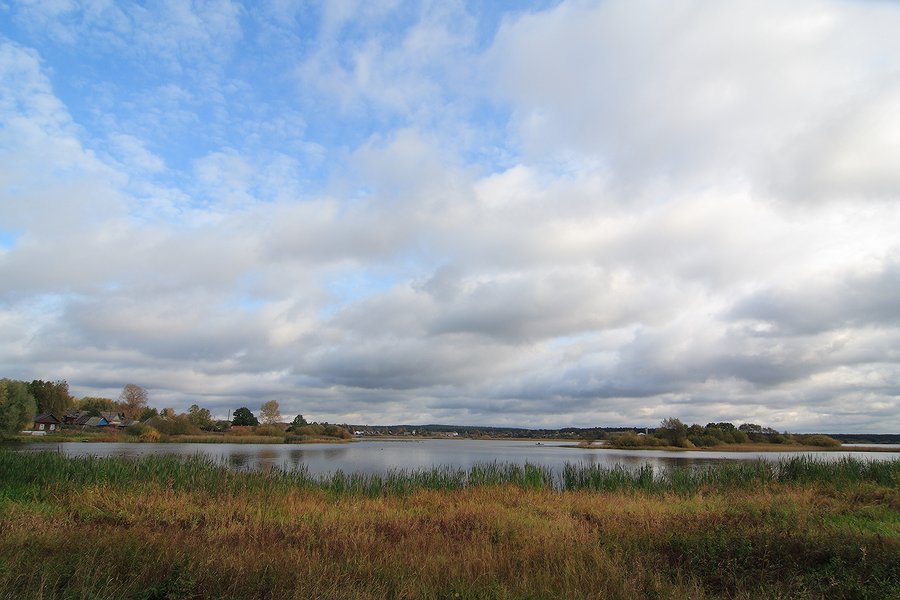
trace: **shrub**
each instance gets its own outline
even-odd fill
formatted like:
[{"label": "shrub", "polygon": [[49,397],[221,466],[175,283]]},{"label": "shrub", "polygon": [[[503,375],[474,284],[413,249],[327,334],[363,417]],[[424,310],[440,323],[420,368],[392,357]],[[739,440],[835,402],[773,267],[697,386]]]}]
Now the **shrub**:
[{"label": "shrub", "polygon": [[836,447],[841,445],[841,442],[826,435],[818,434],[808,435],[796,436],[799,442],[808,445],[820,447]]},{"label": "shrub", "polygon": [[134,436],[139,437],[145,433],[149,429],[148,425],[141,423],[136,423],[131,425],[126,428],[126,432],[130,435]]},{"label": "shrub", "polygon": [[140,434],[140,440],[143,442],[157,442],[160,440],[161,436],[160,432],[153,428],[148,426],[144,426],[145,430]]},{"label": "shrub", "polygon": [[255,428],[255,434],[257,435],[275,437],[283,437],[285,434],[284,429],[276,425],[270,425],[265,425],[259,426]]},{"label": "shrub", "polygon": [[147,425],[151,426],[162,434],[169,435],[178,435],[199,434],[200,430],[196,425],[192,423],[186,414],[170,417],[156,417],[148,421]]}]

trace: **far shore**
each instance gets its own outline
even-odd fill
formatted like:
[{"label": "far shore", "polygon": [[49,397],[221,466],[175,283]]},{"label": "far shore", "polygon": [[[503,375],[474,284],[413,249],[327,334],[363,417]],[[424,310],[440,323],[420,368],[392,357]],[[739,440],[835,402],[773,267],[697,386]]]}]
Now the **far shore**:
[{"label": "far shore", "polygon": [[890,447],[884,447],[876,445],[856,446],[819,446],[796,444],[753,443],[741,444],[727,444],[689,448],[674,446],[617,446],[601,443],[578,445],[585,449],[603,449],[649,451],[685,452],[693,451],[706,452],[729,452],[733,453],[748,452],[843,452],[849,451],[858,452],[899,452],[900,448]]},{"label": "far shore", "polygon": [[[323,436],[309,436],[302,439],[287,440],[278,436],[246,435],[211,434],[166,436],[154,442],[168,444],[191,443],[220,444],[342,444],[357,441],[413,442],[432,440],[460,441],[469,440],[529,442],[550,447],[560,446],[567,441],[566,447],[577,447],[588,450],[653,451],[678,452],[722,452],[731,453],[754,452],[790,453],[829,452],[900,452],[900,448],[877,445],[829,446],[830,447],[796,444],[753,443],[741,444],[727,444],[689,448],[674,446],[617,446],[601,441],[589,441],[558,438],[491,437],[389,436],[368,436],[345,439]],[[26,443],[130,443],[139,444],[148,442],[135,436],[77,432],[66,432],[41,436],[21,435],[7,441]]]},{"label": "far shore", "polygon": [[74,433],[49,434],[41,436],[23,435],[15,437],[10,441],[25,443],[130,443],[138,444],[153,443],[173,444],[186,443],[221,444],[308,444],[317,443],[340,444],[352,442],[354,440],[324,436],[305,436],[288,440],[280,436],[248,435],[235,435],[211,433],[196,435],[185,435],[163,436],[153,441],[143,440],[136,436],[99,433]]}]

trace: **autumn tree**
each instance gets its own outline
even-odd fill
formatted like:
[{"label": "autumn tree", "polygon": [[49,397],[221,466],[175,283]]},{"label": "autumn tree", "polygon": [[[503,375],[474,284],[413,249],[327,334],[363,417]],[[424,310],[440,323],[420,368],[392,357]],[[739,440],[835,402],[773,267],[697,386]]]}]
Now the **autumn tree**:
[{"label": "autumn tree", "polygon": [[119,397],[119,408],[125,417],[129,419],[137,419],[148,405],[148,395],[145,389],[135,384],[129,383],[123,389]]},{"label": "autumn tree", "polygon": [[261,414],[262,422],[269,425],[280,423],[282,417],[281,416],[279,404],[276,400],[271,400],[264,403],[261,408]]}]

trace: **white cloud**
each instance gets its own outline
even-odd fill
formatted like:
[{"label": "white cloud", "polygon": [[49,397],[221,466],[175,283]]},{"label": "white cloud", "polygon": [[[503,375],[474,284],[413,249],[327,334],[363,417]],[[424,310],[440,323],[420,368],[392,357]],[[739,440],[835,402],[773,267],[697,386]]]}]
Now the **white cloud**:
[{"label": "white cloud", "polygon": [[[104,92],[88,112],[67,106],[51,84],[75,85],[53,54],[4,40],[0,48],[0,221],[15,240],[0,256],[0,359],[13,377],[68,378],[76,393],[114,393],[130,380],[150,388],[154,403],[184,408],[199,398],[219,411],[277,396],[285,409],[336,421],[454,421],[525,425],[648,424],[673,415],[689,420],[753,420],[785,429],[896,429],[900,424],[897,382],[898,161],[896,9],[887,3],[647,2],[564,3],[507,20],[483,57],[475,44],[476,20],[459,6],[421,8],[327,3],[317,36],[290,28],[309,11],[277,5],[278,26],[313,45],[294,56],[304,88],[265,86],[245,72],[252,59],[229,61],[249,44],[242,23],[250,9],[214,3],[171,8],[159,40],[144,39],[152,13],[170,5],[22,5],[16,16],[47,28],[28,42],[46,50],[48,37],[111,57],[127,39],[136,42],[117,66],[163,60],[162,68],[135,72],[137,83],[103,81],[86,69],[87,88]],[[502,156],[501,166],[472,157]],[[328,175],[311,182],[316,167]]]},{"label": "white cloud", "polygon": [[[854,114],[858,125],[883,121],[884,106],[894,105],[891,80],[896,81],[896,65],[883,58],[900,53],[898,38],[888,32],[900,26],[899,11],[875,4],[810,0],[785,4],[776,2],[644,2],[564,3],[548,12],[527,15],[506,23],[499,33],[488,63],[498,73],[496,94],[515,106],[517,130],[532,157],[569,150],[597,155],[626,183],[656,177],[694,177],[696,182],[750,176],[764,188],[769,168],[778,167],[802,182],[806,177],[821,178],[803,166],[827,170],[825,177],[859,181],[868,171],[887,172],[883,157],[872,166],[861,167],[865,148],[848,146],[827,130],[845,115]],[[798,164],[784,151],[813,152],[824,137],[841,145],[813,164]],[[860,131],[868,146],[891,147],[893,133],[870,136]]]}]

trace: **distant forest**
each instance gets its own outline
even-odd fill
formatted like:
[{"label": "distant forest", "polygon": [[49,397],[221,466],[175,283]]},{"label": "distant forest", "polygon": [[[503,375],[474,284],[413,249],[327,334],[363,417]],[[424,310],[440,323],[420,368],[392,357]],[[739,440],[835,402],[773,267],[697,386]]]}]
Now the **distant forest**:
[{"label": "distant forest", "polygon": [[[355,431],[368,435],[389,435],[393,436],[412,435],[451,435],[455,433],[462,437],[477,438],[481,437],[502,438],[582,440],[604,440],[615,434],[630,432],[656,434],[660,428],[635,426],[631,427],[590,427],[586,428],[570,427],[555,429],[542,429],[434,424],[424,425],[405,425],[348,425]],[[844,443],[881,444],[896,443],[900,444],[900,434],[877,434],[851,433],[849,434],[828,434],[828,436]]]}]

